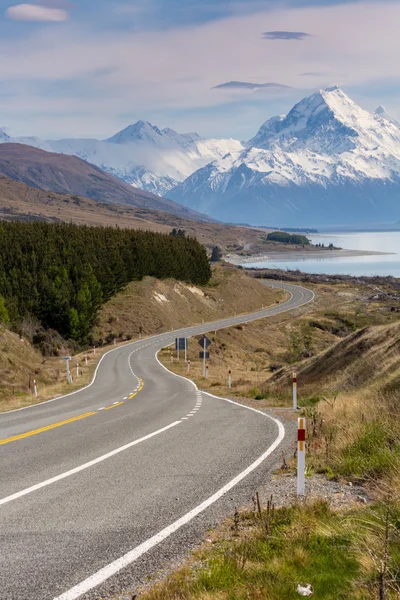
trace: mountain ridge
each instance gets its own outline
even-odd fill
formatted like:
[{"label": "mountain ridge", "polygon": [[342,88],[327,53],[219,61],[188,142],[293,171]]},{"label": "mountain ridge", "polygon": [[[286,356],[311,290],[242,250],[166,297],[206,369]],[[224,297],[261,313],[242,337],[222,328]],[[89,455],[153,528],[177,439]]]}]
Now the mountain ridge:
[{"label": "mountain ridge", "polygon": [[173,201],[160,197],[140,189],[136,189],[97,167],[75,156],[52,153],[27,145],[12,143],[2,143],[0,147],[0,174],[39,189],[60,193],[74,194],[109,204],[123,204],[139,208],[145,208],[167,212],[180,216],[197,220],[210,221],[208,217],[178,204]]},{"label": "mountain ridge", "polygon": [[241,220],[246,216],[251,223],[273,223],[289,226],[293,225],[320,226],[329,223],[339,225],[395,220],[398,214],[400,191],[400,129],[392,119],[363,110],[338,87],[334,86],[315,93],[296,104],[286,116],[273,117],[264,123],[254,137],[247,142],[244,150],[229,154],[197,171],[166,195],[171,198],[188,206],[194,206],[218,219]]},{"label": "mountain ridge", "polygon": [[196,133],[179,133],[170,128],[160,129],[147,121],[137,121],[105,140],[71,138],[56,140],[46,140],[36,137],[11,137],[0,130],[0,143],[18,143],[35,147],[50,152],[76,156],[119,178],[126,183],[161,196],[178,184],[199,168],[231,151],[242,149],[242,143],[232,139],[202,138]]}]

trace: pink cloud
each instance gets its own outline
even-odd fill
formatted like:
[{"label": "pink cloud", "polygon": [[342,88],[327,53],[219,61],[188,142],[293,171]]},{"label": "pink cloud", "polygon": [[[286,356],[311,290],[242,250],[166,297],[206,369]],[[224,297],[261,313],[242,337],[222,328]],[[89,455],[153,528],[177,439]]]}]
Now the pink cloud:
[{"label": "pink cloud", "polygon": [[41,21],[60,22],[68,20],[69,16],[68,12],[64,9],[32,4],[19,4],[21,5],[12,6],[7,9],[6,14],[10,19],[28,21]]}]

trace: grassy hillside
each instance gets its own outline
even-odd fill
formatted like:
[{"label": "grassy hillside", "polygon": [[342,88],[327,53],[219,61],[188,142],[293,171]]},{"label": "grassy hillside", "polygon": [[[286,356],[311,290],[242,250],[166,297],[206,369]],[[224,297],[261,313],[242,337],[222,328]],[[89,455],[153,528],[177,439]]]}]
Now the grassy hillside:
[{"label": "grassy hillside", "polygon": [[[298,370],[303,392],[308,395],[307,380],[300,373],[310,365],[315,365],[315,369],[328,369],[329,362],[319,360],[322,352],[335,353],[335,345],[339,344],[337,354],[341,354],[343,345],[347,344],[347,336],[358,335],[366,326],[399,323],[399,314],[392,311],[392,301],[380,303],[370,300],[371,293],[368,286],[341,283],[334,285],[307,285],[317,293],[315,301],[300,311],[295,311],[252,323],[245,324],[219,331],[216,336],[212,336],[214,343],[210,349],[209,378],[206,382],[202,377],[202,365],[195,348],[189,350],[192,363],[192,375],[202,387],[212,387],[218,393],[224,394],[229,393],[239,396],[270,396],[271,382],[275,385],[271,401],[275,404],[290,403],[290,382],[293,370]],[[232,389],[227,391],[227,372],[232,369]],[[329,389],[331,381],[323,376],[319,382]],[[341,369],[334,376],[345,378],[345,372]],[[381,360],[370,374],[383,367]],[[358,374],[349,368],[349,378]],[[174,365],[176,369],[184,371],[183,365]],[[355,349],[355,357],[359,355],[358,349]],[[335,358],[331,366],[335,370]],[[375,361],[372,353],[371,362]],[[360,343],[364,345],[364,337]]]},{"label": "grassy hillside", "polygon": [[185,230],[187,235],[195,238],[209,250],[217,243],[224,252],[263,252],[275,248],[275,244],[265,242],[267,230],[254,227],[247,227],[201,222],[159,210],[130,207],[126,205],[97,202],[76,194],[64,194],[41,190],[0,175],[0,219],[11,220],[61,222],[72,222],[77,224],[97,226],[117,226],[121,228],[139,229],[164,233],[168,233],[174,228]]},{"label": "grassy hillside", "polygon": [[[270,290],[252,278],[248,278],[241,270],[219,266],[214,269],[209,286],[195,286],[169,279],[162,281],[148,277],[140,281],[129,284],[125,290],[114,297],[100,310],[98,323],[92,332],[97,344],[113,344],[114,337],[122,344],[138,338],[141,326],[142,337],[187,324],[194,324],[234,314],[235,310],[239,312],[248,312],[259,309],[263,305],[273,304],[283,296],[279,292]],[[29,381],[37,378],[40,401],[72,390],[65,383],[65,364],[60,358],[73,349],[69,346],[62,346],[63,340],[58,337],[54,342],[57,346],[59,357],[45,358],[32,345],[29,341],[36,332],[35,323],[26,323],[21,338],[3,327],[0,331],[0,411],[27,405],[35,401],[29,388]],[[70,366],[74,377],[73,390],[88,382],[98,359],[110,346],[98,347],[94,357],[91,348],[88,353],[88,366],[86,366],[83,352],[75,356]],[[77,361],[79,365],[79,379],[75,378]]]},{"label": "grassy hillside", "polygon": [[141,331],[146,335],[173,329],[194,323],[212,321],[222,317],[254,311],[283,299],[283,294],[277,290],[273,291],[242,271],[228,265],[214,267],[211,280],[207,286],[194,286],[172,280],[157,280],[150,278],[128,285],[125,290],[109,301],[100,311],[98,322],[93,331],[95,338],[101,340],[114,338],[124,339],[128,336],[137,336]]},{"label": "grassy hillside", "polygon": [[[363,328],[348,336],[323,353],[304,362],[298,369],[298,375],[303,387],[312,389],[317,385],[321,391],[328,390],[343,392],[373,386],[385,390],[400,388],[400,320],[394,323],[389,325]],[[276,377],[277,384],[283,380],[287,382],[287,377],[283,374]]]},{"label": "grassy hillside", "polygon": [[77,157],[49,152],[23,144],[9,143],[0,144],[0,173],[5,176],[37,188],[54,192],[73,194],[90,198],[98,202],[114,203],[165,211],[184,217],[203,220],[209,222],[210,218],[195,211],[174,202],[134,187],[93,165]]}]

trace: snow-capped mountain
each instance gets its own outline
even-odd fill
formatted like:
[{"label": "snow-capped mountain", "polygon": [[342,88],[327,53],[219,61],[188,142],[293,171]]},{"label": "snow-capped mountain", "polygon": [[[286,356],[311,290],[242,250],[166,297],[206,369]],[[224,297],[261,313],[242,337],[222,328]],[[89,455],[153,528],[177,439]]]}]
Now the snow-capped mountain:
[{"label": "snow-capped mountain", "polygon": [[138,121],[106,140],[82,139],[44,140],[33,137],[10,138],[7,136],[3,139],[0,131],[0,142],[15,142],[33,146],[47,151],[77,156],[97,166],[134,186],[162,196],[198,169],[230,152],[234,152],[243,149],[241,142],[231,139],[203,139],[196,133],[180,133],[168,128],[161,130],[148,122]]},{"label": "snow-capped mountain", "polygon": [[288,115],[275,117],[265,122],[243,150],[232,152],[195,172],[182,183],[168,193],[168,197],[219,219],[232,222],[249,222],[253,224],[288,225],[311,225],[363,223],[397,219],[400,212],[400,127],[381,107],[373,114],[362,109],[336,86],[314,94],[295,105]]}]

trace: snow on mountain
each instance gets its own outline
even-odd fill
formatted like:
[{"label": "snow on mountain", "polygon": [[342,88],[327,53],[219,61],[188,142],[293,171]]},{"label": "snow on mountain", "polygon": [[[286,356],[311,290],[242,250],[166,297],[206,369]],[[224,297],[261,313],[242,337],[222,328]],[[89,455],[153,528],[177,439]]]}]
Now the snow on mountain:
[{"label": "snow on mountain", "polygon": [[0,129],[0,143],[9,142],[11,141],[11,139],[4,131]]},{"label": "snow on mountain", "polygon": [[374,218],[377,223],[380,217],[388,219],[398,216],[400,205],[400,129],[392,119],[388,119],[382,113],[372,114],[359,107],[337,86],[318,92],[296,104],[287,116],[275,117],[264,123],[256,135],[246,145],[244,150],[231,153],[194,173],[184,182],[168,193],[168,197],[204,212],[218,219],[256,224],[319,225],[326,223],[341,224]]},{"label": "snow on mountain", "polygon": [[240,142],[232,139],[203,139],[196,133],[179,133],[169,128],[162,130],[148,122],[138,121],[106,140],[82,139],[43,140],[34,137],[2,138],[0,133],[0,142],[12,141],[29,145],[48,151],[64,154],[75,155],[109,172],[132,185],[162,196],[198,169],[232,151],[244,148]]},{"label": "snow on mountain", "polygon": [[398,127],[400,127],[400,122],[395,119],[390,115],[387,112],[385,108],[381,104],[375,111],[375,115],[384,119],[388,121]]}]

